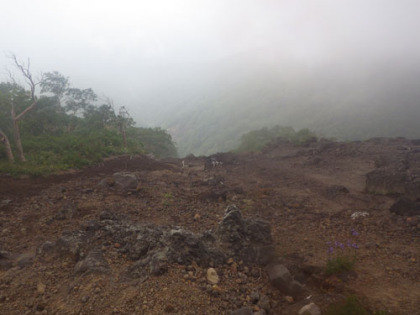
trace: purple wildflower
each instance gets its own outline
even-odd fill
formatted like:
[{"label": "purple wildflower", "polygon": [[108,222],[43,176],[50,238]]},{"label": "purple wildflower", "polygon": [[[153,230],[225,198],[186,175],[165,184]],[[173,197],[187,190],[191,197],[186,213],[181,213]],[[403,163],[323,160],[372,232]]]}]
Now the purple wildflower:
[{"label": "purple wildflower", "polygon": [[333,253],[334,249],[331,245],[328,249],[328,253],[330,254]]},{"label": "purple wildflower", "polygon": [[336,247],[340,247],[342,250],[344,248],[344,244],[340,242],[336,242]]},{"label": "purple wildflower", "polygon": [[357,244],[355,243],[354,242],[351,246],[356,249],[358,249],[359,248]]},{"label": "purple wildflower", "polygon": [[360,234],[354,229],[352,229],[352,236],[358,237],[357,236]]}]

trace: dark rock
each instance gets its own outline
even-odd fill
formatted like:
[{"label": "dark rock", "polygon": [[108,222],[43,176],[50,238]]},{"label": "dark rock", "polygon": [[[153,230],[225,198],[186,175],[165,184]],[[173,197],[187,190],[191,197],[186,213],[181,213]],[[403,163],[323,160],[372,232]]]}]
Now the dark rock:
[{"label": "dark rock", "polygon": [[253,293],[252,291],[250,295],[251,301],[254,305],[255,304],[257,303],[260,297],[259,293],[255,291],[253,291]]},{"label": "dark rock", "polygon": [[[76,262],[75,273],[104,272],[109,268],[99,251],[89,251],[89,244],[97,244],[97,236],[101,236],[101,242],[105,247],[114,244],[113,250],[123,253],[130,259],[136,262],[126,270],[126,276],[130,278],[146,278],[150,275],[159,275],[166,272],[169,264],[175,263],[189,266],[194,262],[203,267],[214,266],[222,264],[231,257],[236,261],[242,261],[248,263],[266,264],[272,260],[274,249],[272,242],[270,225],[266,222],[261,220],[244,220],[238,209],[234,206],[229,206],[225,217],[218,227],[216,232],[208,231],[201,234],[196,234],[179,227],[173,228],[134,224],[123,217],[108,210],[101,213],[99,221],[92,220],[85,223],[83,231],[66,232],[54,243],[44,243],[38,252],[45,253],[52,249],[61,256],[69,256]],[[247,282],[246,276],[241,281]],[[85,257],[86,252],[90,253]]]},{"label": "dark rock", "polygon": [[231,315],[253,315],[253,310],[251,308],[247,307],[244,307],[242,308],[231,312]]},{"label": "dark rock", "polygon": [[169,304],[167,305],[166,305],[164,309],[165,313],[172,313],[176,312],[176,310],[174,306],[170,304]]},{"label": "dark rock", "polygon": [[78,212],[78,204],[75,202],[68,202],[62,206],[54,217],[54,219],[58,220],[62,220],[71,219],[77,216]]},{"label": "dark rock", "polygon": [[86,231],[90,231],[94,232],[100,230],[101,228],[101,223],[95,220],[88,220],[84,225],[84,230]]},{"label": "dark rock", "polygon": [[349,193],[349,191],[345,186],[339,185],[335,185],[328,187],[326,190],[326,194],[328,198],[334,198],[341,194],[345,194]]},{"label": "dark rock", "polygon": [[405,196],[411,199],[416,200],[420,200],[420,170],[417,174],[413,174],[412,177],[413,177],[406,185],[406,192]]},{"label": "dark rock", "polygon": [[284,293],[291,296],[296,297],[304,293],[305,290],[302,284],[294,280],[289,270],[285,266],[280,264],[275,264],[277,265],[272,265],[267,268],[269,278],[272,285]]},{"label": "dark rock", "polygon": [[118,190],[123,191],[135,191],[138,185],[138,181],[137,177],[134,173],[126,172],[119,172],[113,174],[112,177],[103,179],[99,184],[100,186],[105,187],[111,187]]},{"label": "dark rock", "polygon": [[225,216],[222,221],[219,225],[216,232],[219,237],[223,241],[230,243],[236,243],[244,238],[245,230],[245,225],[244,221],[240,212],[235,205],[231,205],[227,207],[225,212]]},{"label": "dark rock", "polygon": [[83,253],[82,251],[83,247],[86,243],[87,239],[86,233],[82,231],[75,231],[71,232],[67,231],[62,234],[62,236],[56,241],[56,249],[57,253],[61,256],[67,256],[71,258],[75,261],[79,260]]},{"label": "dark rock", "polygon": [[47,254],[53,253],[55,249],[55,243],[50,241],[47,241],[42,244],[41,245],[37,250],[37,254],[41,256],[43,256]]},{"label": "dark rock", "polygon": [[260,297],[258,304],[261,308],[262,309],[268,312],[271,308],[270,300],[267,295],[262,294]]},{"label": "dark rock", "polygon": [[293,280],[292,276],[290,272],[284,265],[278,264],[277,265],[269,266],[267,269],[268,275],[271,282],[275,287],[287,293],[288,288],[290,284]]},{"label": "dark rock", "polygon": [[405,194],[405,187],[407,180],[407,175],[405,171],[399,171],[394,168],[386,168],[382,169],[378,169],[368,173],[366,176],[366,191],[370,193],[380,194],[384,195],[401,194]]},{"label": "dark rock", "polygon": [[255,263],[265,265],[271,261],[273,257],[274,249],[270,244],[272,244],[271,229],[269,224],[262,220],[244,220],[239,210],[233,205],[231,205],[226,209],[225,216],[219,225],[215,234],[215,236],[219,238],[221,242],[227,244],[233,255],[238,257],[245,262],[250,263]]},{"label": "dark rock", "polygon": [[410,199],[403,197],[401,198],[400,198],[391,206],[390,211],[398,215],[405,216],[420,215],[420,201],[414,201]]},{"label": "dark rock", "polygon": [[108,210],[103,210],[105,211],[101,212],[100,217],[99,215],[100,220],[118,220],[119,218],[119,216],[115,213]]},{"label": "dark rock", "polygon": [[88,302],[90,297],[87,295],[86,295],[81,298],[81,302],[84,303]]},{"label": "dark rock", "polygon": [[0,259],[9,259],[10,257],[10,253],[7,251],[0,249]]},{"label": "dark rock", "polygon": [[174,262],[181,264],[191,264],[193,260],[200,264],[205,265],[209,263],[212,257],[211,253],[205,245],[198,236],[192,233],[182,229],[173,229],[166,234],[165,241],[168,247],[167,258],[168,256],[169,261]]},{"label": "dark rock", "polygon": [[32,253],[25,253],[20,255],[19,255],[17,259],[17,265],[19,268],[23,268],[29,266],[33,264],[33,262],[35,255]]},{"label": "dark rock", "polygon": [[77,263],[74,268],[74,274],[83,274],[102,273],[106,273],[109,269],[108,263],[107,262],[103,256],[101,251],[99,250],[91,250],[85,258]]},{"label": "dark rock", "polygon": [[12,261],[5,259],[0,259],[0,270],[7,270],[12,268],[13,266],[13,265]]}]

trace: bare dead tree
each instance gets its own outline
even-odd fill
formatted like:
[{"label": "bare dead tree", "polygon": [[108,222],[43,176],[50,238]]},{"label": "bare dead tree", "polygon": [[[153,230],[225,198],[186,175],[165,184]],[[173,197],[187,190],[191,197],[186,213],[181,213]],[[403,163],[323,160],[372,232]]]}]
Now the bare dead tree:
[{"label": "bare dead tree", "polygon": [[0,142],[3,143],[4,143],[6,149],[6,153],[9,161],[10,163],[14,163],[14,156],[11,147],[10,142],[6,134],[0,129]]},{"label": "bare dead tree", "polygon": [[118,117],[119,128],[122,136],[123,138],[123,144],[125,149],[127,149],[127,137],[126,132],[127,124],[129,117],[130,117],[128,112],[123,105],[119,110]]},{"label": "bare dead tree", "polygon": [[38,101],[35,94],[36,87],[40,82],[35,82],[32,76],[30,69],[30,62],[29,58],[26,64],[21,62],[17,59],[16,55],[12,54],[10,57],[13,61],[15,65],[23,76],[26,82],[30,89],[30,94],[31,104],[23,110],[20,114],[16,114],[14,100],[12,96],[11,101],[11,114],[13,125],[14,136],[15,140],[19,158],[22,162],[26,161],[23,150],[20,134],[19,123],[20,119],[35,107]]}]

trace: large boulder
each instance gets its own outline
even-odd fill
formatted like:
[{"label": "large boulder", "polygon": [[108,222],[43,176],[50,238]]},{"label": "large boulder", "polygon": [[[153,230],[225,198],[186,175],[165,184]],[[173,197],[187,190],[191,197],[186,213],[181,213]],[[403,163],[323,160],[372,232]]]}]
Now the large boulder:
[{"label": "large boulder", "polygon": [[404,194],[406,191],[407,176],[406,171],[402,171],[392,168],[382,168],[384,169],[379,169],[369,172],[366,176],[366,191],[370,193],[380,194],[385,195]]},{"label": "large boulder", "polygon": [[117,172],[112,175],[112,177],[107,177],[100,181],[99,185],[103,187],[106,187],[115,189],[121,191],[135,191],[137,188],[139,183],[136,174],[129,172]]},{"label": "large boulder", "polygon": [[243,219],[239,210],[234,204],[227,207],[224,218],[219,224],[217,229],[215,235],[220,241],[230,251],[232,256],[238,257],[242,260],[249,263],[255,263],[263,265],[268,264],[273,258],[274,249],[272,245],[271,228],[267,221],[257,220]]},{"label": "large boulder", "polygon": [[420,215],[420,201],[415,201],[408,198],[402,197],[404,198],[400,198],[391,206],[390,211],[398,215],[405,216]]}]

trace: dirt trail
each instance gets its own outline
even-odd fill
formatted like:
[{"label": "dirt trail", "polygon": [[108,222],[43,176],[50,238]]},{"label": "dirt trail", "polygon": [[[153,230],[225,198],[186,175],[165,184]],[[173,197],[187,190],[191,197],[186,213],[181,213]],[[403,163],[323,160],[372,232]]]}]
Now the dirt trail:
[{"label": "dirt trail", "polygon": [[[356,294],[370,310],[387,310],[393,314],[420,314],[420,225],[416,216],[408,218],[391,214],[389,209],[397,197],[365,193],[366,174],[375,169],[380,155],[400,156],[407,140],[377,141],[344,144],[325,142],[313,143],[303,147],[280,142],[268,148],[262,154],[216,154],[212,159],[223,163],[213,166],[204,158],[192,158],[181,160],[176,159],[157,161],[141,156],[133,157],[127,156],[111,159],[98,166],[76,172],[42,178],[15,179],[0,175],[0,314],[229,314],[233,310],[247,305],[257,311],[259,306],[252,301],[252,294],[265,295],[269,301],[269,314],[294,314],[309,301],[302,299],[291,300],[271,285],[263,268],[238,261],[215,266],[222,279],[215,289],[207,283],[205,274],[207,266],[172,264],[164,274],[140,280],[127,280],[122,275],[133,263],[122,249],[124,244],[106,239],[94,224],[104,212],[123,217],[136,224],[151,224],[173,228],[180,226],[194,233],[202,233],[216,228],[228,205],[235,204],[245,218],[261,218],[270,223],[274,243],[279,260],[287,266],[295,277],[305,283],[312,300],[324,310],[347,294]],[[46,248],[67,232],[84,231],[93,235],[85,245],[98,245],[109,268],[108,273],[75,274],[76,258],[38,254],[41,248]],[[355,271],[335,283],[324,273],[327,256],[327,241],[345,242],[350,239],[358,244]],[[127,172],[138,178],[135,189],[118,190],[110,177],[117,172]],[[351,215],[357,211],[368,212],[367,216],[352,220]],[[358,231],[357,237],[352,235],[352,230]]]}]

